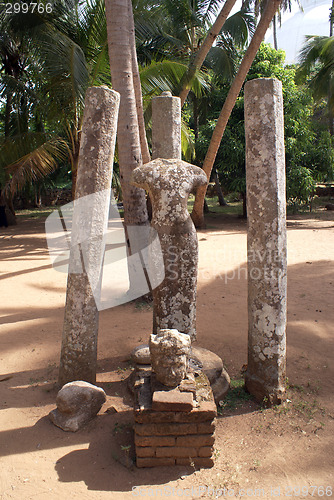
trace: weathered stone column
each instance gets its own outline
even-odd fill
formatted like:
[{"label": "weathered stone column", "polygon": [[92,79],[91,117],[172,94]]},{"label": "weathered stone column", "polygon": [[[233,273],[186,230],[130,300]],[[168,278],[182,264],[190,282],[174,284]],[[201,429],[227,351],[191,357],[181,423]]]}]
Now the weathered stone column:
[{"label": "weathered stone column", "polygon": [[276,404],[284,400],[286,371],[286,330],[287,282],[286,216],[285,161],[283,110],[282,85],[280,81],[272,79],[258,79],[247,82],[245,86],[246,173],[248,224],[248,319],[249,323],[248,340],[248,366],[245,379],[247,389],[259,400],[267,400],[268,404]]},{"label": "weathered stone column", "polygon": [[[182,333],[189,334],[193,341],[196,337],[196,299],[198,256],[198,245],[197,234],[187,208],[187,202],[189,194],[194,188],[207,183],[207,176],[201,168],[176,159],[156,159],[134,170],[132,180],[135,185],[147,190],[152,201],[153,211],[151,226],[158,234],[163,257],[165,277],[162,283],[153,290],[154,309],[153,318],[153,333],[155,334],[162,329],[175,329]],[[154,268],[149,271],[152,275],[161,273],[161,259],[156,260],[153,249],[150,265]]]},{"label": "weathered stone column", "polygon": [[181,159],[181,101],[179,97],[172,96],[171,92],[167,91],[158,96],[153,98],[152,101],[152,159],[160,158],[171,159],[169,158]]},{"label": "weathered stone column", "polygon": [[104,248],[104,235],[107,227],[110,199],[111,185],[119,103],[119,93],[104,87],[91,87],[86,93],[76,189],[76,197],[74,205],[69,269],[59,375],[59,385],[76,380],[82,380],[94,384],[96,380],[98,312],[93,292],[97,298],[100,282]]}]

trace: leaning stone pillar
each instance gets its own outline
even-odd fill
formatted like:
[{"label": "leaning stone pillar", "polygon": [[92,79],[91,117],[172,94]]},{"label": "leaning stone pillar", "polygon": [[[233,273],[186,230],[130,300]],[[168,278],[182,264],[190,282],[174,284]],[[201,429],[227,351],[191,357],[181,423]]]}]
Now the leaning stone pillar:
[{"label": "leaning stone pillar", "polygon": [[93,87],[88,89],[86,96],[76,184],[76,192],[73,215],[70,258],[59,374],[59,385],[76,380],[81,380],[92,383],[96,381],[98,313],[95,299],[98,295],[104,249],[104,235],[107,227],[110,199],[111,185],[119,103],[119,93],[104,87]]},{"label": "leaning stone pillar", "polygon": [[178,97],[172,96],[171,92],[165,91],[159,96],[152,98],[152,159],[160,158],[171,159],[181,159],[181,99]]},{"label": "leaning stone pillar", "polygon": [[247,189],[248,233],[248,314],[249,321],[248,340],[248,366],[245,378],[246,388],[259,400],[265,400],[270,404],[280,403],[284,398],[285,389],[286,367],[287,266],[285,162],[282,85],[280,81],[272,79],[258,79],[247,82],[245,86],[246,175]]}]

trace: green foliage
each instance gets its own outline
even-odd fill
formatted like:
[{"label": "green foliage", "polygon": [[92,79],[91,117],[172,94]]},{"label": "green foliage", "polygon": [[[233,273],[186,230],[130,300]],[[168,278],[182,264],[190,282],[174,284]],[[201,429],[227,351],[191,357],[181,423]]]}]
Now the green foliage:
[{"label": "green foliage", "polygon": [[334,93],[333,95],[334,85],[333,73],[334,67],[334,37],[320,36],[308,36],[304,45],[300,53],[300,66],[297,73],[298,82],[307,82],[313,94],[314,98],[318,101],[325,97],[326,99],[330,94],[330,108],[334,111]]},{"label": "green foliage", "polygon": [[0,54],[3,65],[1,69],[0,97],[4,103],[1,115],[3,122],[0,144],[3,152],[0,165],[0,177],[7,182],[7,193],[20,189],[28,182],[34,181],[48,174],[61,165],[68,171],[69,161],[75,170],[79,147],[79,136],[82,118],[85,92],[90,85],[110,84],[110,76],[107,47],[107,37],[104,6],[104,0],[89,0],[84,4],[78,0],[50,0],[51,12],[43,12],[25,13],[21,11],[8,14],[4,3],[0,7]]},{"label": "green foliage", "polygon": [[252,396],[246,391],[244,381],[243,379],[234,379],[236,380],[231,380],[229,393],[225,396],[224,400],[219,402],[218,412],[220,415],[224,413],[224,411],[233,411],[244,403],[252,400]]},{"label": "green foliage", "polygon": [[[282,82],[284,106],[285,138],[287,179],[287,199],[294,203],[308,203],[313,195],[316,182],[333,179],[333,154],[331,137],[325,127],[314,119],[314,104],[310,90],[304,86],[298,86],[295,81],[296,67],[292,66],[284,66],[285,55],[283,51],[277,51],[267,44],[263,43],[258,51],[248,75],[247,80],[258,78],[277,78]],[[244,125],[244,109],[243,94],[242,92],[233,110],[217,155],[216,164],[223,186],[230,191],[237,191],[244,194],[246,188],[245,175],[245,148]],[[198,160],[203,161],[222,103],[226,97],[228,90],[228,85],[217,82],[211,98],[211,107],[200,128],[200,134],[196,150]]]},{"label": "green foliage", "polygon": [[287,198],[292,201],[294,205],[299,202],[303,202],[308,203],[314,194],[315,188],[315,181],[312,175],[312,171],[308,168],[300,165],[296,165],[289,169],[287,176]]},{"label": "green foliage", "polygon": [[[64,140],[57,138],[48,138],[45,134],[37,133],[33,133],[8,138],[3,144],[0,162],[0,171],[7,172],[11,177],[11,182],[8,186],[12,194],[22,189],[27,182],[37,181],[54,171],[57,167],[59,161],[66,159],[68,152],[67,144]],[[13,162],[9,161],[13,158],[18,158]]]}]

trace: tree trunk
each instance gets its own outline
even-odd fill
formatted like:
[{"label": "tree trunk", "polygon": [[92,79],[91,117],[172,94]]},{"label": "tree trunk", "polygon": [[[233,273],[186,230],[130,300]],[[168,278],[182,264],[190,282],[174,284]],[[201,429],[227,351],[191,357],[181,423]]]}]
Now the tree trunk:
[{"label": "tree trunk", "polygon": [[140,143],[143,163],[148,163],[151,159],[147,141],[145,126],[143,107],[142,93],[139,70],[136,51],[135,30],[133,15],[132,5],[132,1],[128,0],[129,31],[130,41],[130,45],[132,60],[132,66],[133,84],[135,96],[140,139]]},{"label": "tree trunk", "polygon": [[72,198],[74,201],[75,197],[76,181],[77,177],[77,173],[79,158],[80,143],[80,139],[78,138],[79,139],[73,141],[72,146],[73,149],[71,153],[71,166],[72,186]]},{"label": "tree trunk", "polygon": [[198,99],[194,94],[193,99],[193,115],[194,125],[194,129],[195,145],[198,139],[199,123],[198,100]]},{"label": "tree trunk", "polygon": [[[333,121],[332,102],[332,93],[331,86],[332,82],[331,81],[329,85],[328,98],[328,111],[329,127],[329,131],[332,137],[334,134],[334,125]],[[334,0],[332,0],[332,5],[330,9],[330,37],[334,36],[333,35],[334,12]]]},{"label": "tree trunk", "polygon": [[12,95],[7,95],[6,101],[5,112],[5,128],[4,126],[5,137],[7,137],[9,136],[10,128],[10,119],[12,104]]},{"label": "tree trunk", "polygon": [[202,65],[209,51],[221,30],[236,1],[237,0],[226,0],[216,20],[211,28],[208,33],[196,55],[192,62],[190,64],[186,73],[182,79],[181,84],[181,89],[179,96],[181,99],[181,105],[182,107],[188,95],[190,88],[190,83],[196,72]]},{"label": "tree trunk", "polygon": [[[203,165],[203,169],[209,179],[224,132],[229,118],[246,77],[249,70],[267,30],[277,10],[282,2],[282,0],[271,0],[264,10],[256,30],[248,48],[244,56],[237,73],[233,81],[214,130],[208,150]],[[198,188],[191,216],[196,227],[203,227],[204,223],[203,207],[205,190]]]},{"label": "tree trunk", "polygon": [[225,201],[223,193],[221,187],[217,170],[214,168],[213,176],[216,188],[219,204],[221,206],[227,206],[227,202]]},{"label": "tree trunk", "polygon": [[275,50],[278,50],[277,30],[277,19],[276,14],[275,14],[272,21],[273,25],[273,38],[274,46]]},{"label": "tree trunk", "polygon": [[123,196],[124,214],[125,225],[139,225],[146,224],[148,220],[145,195],[145,191],[131,185],[131,174],[135,168],[142,165],[142,161],[137,110],[133,79],[132,56],[134,52],[130,46],[129,11],[128,0],[105,0],[110,66],[113,89],[119,92],[121,96],[118,123],[117,136],[120,176]]},{"label": "tree trunk", "polygon": [[242,195],[243,207],[243,212],[242,216],[243,218],[247,218],[247,197],[246,192],[242,192],[241,195]]},{"label": "tree trunk", "polygon": [[39,182],[35,184],[34,189],[35,202],[34,204],[36,208],[41,208],[42,204],[41,195],[41,185]]}]

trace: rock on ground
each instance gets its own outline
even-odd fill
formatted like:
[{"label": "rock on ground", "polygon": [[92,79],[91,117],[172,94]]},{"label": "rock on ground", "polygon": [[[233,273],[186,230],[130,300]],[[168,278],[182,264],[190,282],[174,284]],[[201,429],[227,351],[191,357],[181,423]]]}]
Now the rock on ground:
[{"label": "rock on ground", "polygon": [[52,422],[63,430],[68,431],[75,432],[81,428],[97,415],[97,414],[106,400],[106,395],[103,389],[83,381],[76,381],[65,384],[58,393],[56,400],[57,408],[51,411],[49,415]]},{"label": "rock on ground", "polygon": [[142,344],[133,349],[130,356],[131,361],[135,362],[137,364],[144,365],[149,364],[151,363],[151,359],[149,347],[147,344]]}]

